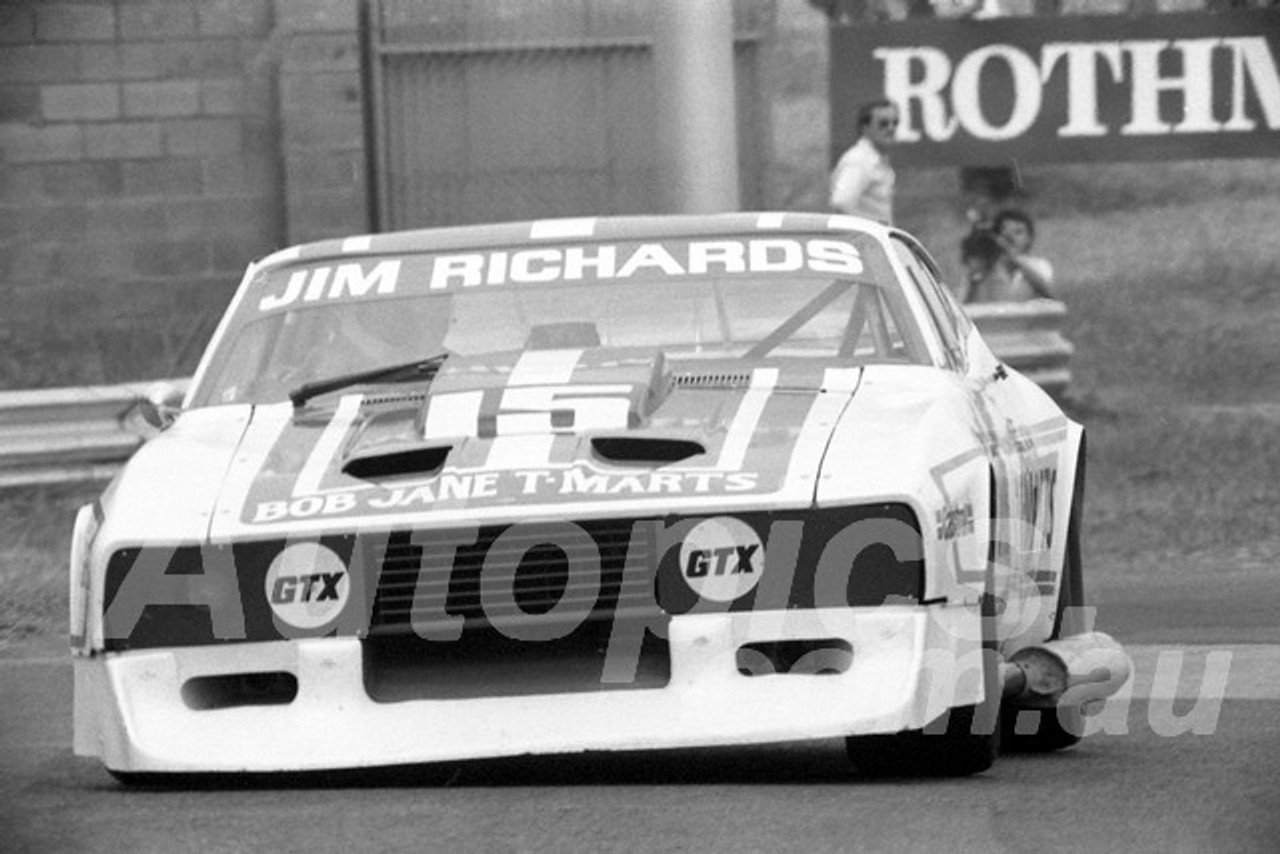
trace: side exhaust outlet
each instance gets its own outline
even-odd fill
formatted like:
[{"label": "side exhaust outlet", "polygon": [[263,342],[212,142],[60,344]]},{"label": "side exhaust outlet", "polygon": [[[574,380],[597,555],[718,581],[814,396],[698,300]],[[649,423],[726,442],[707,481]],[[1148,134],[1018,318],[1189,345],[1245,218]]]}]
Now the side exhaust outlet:
[{"label": "side exhaust outlet", "polygon": [[1132,669],[1131,661],[1119,643],[1104,632],[1091,632],[1017,650],[1001,668],[1005,697],[1013,699],[1022,707],[1056,707],[1070,691],[1070,705],[1081,706],[1113,696],[1129,679]]}]

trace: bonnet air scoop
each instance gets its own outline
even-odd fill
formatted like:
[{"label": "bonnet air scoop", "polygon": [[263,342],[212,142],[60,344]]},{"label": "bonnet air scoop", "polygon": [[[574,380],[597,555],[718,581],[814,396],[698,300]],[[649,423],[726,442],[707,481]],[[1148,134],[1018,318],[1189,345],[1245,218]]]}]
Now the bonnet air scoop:
[{"label": "bonnet air scoop", "polygon": [[599,436],[592,438],[591,443],[596,456],[607,462],[622,464],[667,464],[679,462],[706,453],[706,448],[702,443],[687,439],[643,435],[623,436]]},{"label": "bonnet air scoop", "polygon": [[452,448],[452,443],[423,440],[421,426],[423,398],[419,395],[393,396],[367,399],[363,406],[363,419],[344,450],[341,469],[343,473],[359,479],[372,480],[407,475],[430,475],[442,470]]},{"label": "bonnet air scoop", "polygon": [[407,475],[425,475],[440,472],[453,446],[406,442],[402,443],[387,443],[358,451],[348,456],[341,469],[345,474],[359,479],[374,480]]}]

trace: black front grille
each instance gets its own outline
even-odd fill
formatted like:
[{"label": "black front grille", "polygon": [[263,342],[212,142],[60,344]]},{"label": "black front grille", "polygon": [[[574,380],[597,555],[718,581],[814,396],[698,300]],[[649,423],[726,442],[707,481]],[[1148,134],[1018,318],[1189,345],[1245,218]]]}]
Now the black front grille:
[{"label": "black front grille", "polygon": [[370,634],[400,633],[462,618],[466,627],[540,622],[578,622],[590,618],[604,618],[619,612],[657,612],[654,596],[654,524],[618,519],[573,523],[539,523],[483,527],[464,537],[455,532],[395,532],[381,555],[376,555],[379,573],[370,627]]},{"label": "black front grille", "polygon": [[689,564],[681,546],[705,516],[529,523],[440,531],[324,534],[316,539],[349,568],[349,604],[327,624],[303,629],[287,623],[273,606],[266,582],[272,564],[289,543],[279,539],[212,545],[124,547],[113,552],[105,569],[102,617],[105,649],[111,651],[304,637],[380,635],[389,639],[417,636],[424,641],[458,640],[457,629],[493,629],[504,638],[519,641],[558,639],[586,624],[608,621],[660,634],[669,616],[695,612],[857,607],[920,601],[926,592],[921,525],[908,505],[887,503],[815,510],[755,511],[732,514],[754,530],[765,559],[760,583],[733,601],[704,601],[686,576]]}]

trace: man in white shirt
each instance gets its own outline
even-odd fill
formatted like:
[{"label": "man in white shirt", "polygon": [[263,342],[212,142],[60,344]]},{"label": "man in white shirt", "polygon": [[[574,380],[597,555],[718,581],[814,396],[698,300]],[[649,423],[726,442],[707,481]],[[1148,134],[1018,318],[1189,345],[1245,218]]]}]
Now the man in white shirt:
[{"label": "man in white shirt", "polygon": [[836,210],[874,220],[890,226],[893,221],[893,202],[895,174],[888,157],[888,149],[894,144],[899,118],[898,106],[887,100],[879,100],[864,105],[859,109],[858,120],[859,139],[840,158],[832,174],[830,204]]}]

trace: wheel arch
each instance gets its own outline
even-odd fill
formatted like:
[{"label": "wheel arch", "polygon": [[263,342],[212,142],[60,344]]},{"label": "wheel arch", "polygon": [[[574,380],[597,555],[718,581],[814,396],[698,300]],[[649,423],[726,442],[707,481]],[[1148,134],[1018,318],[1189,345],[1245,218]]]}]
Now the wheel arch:
[{"label": "wheel arch", "polygon": [[1072,483],[1067,510],[1062,571],[1058,579],[1054,621],[1051,640],[1088,631],[1092,622],[1085,610],[1083,575],[1082,537],[1083,519],[1086,494],[1087,462],[1087,435],[1084,429],[1080,428],[1073,469]]}]

